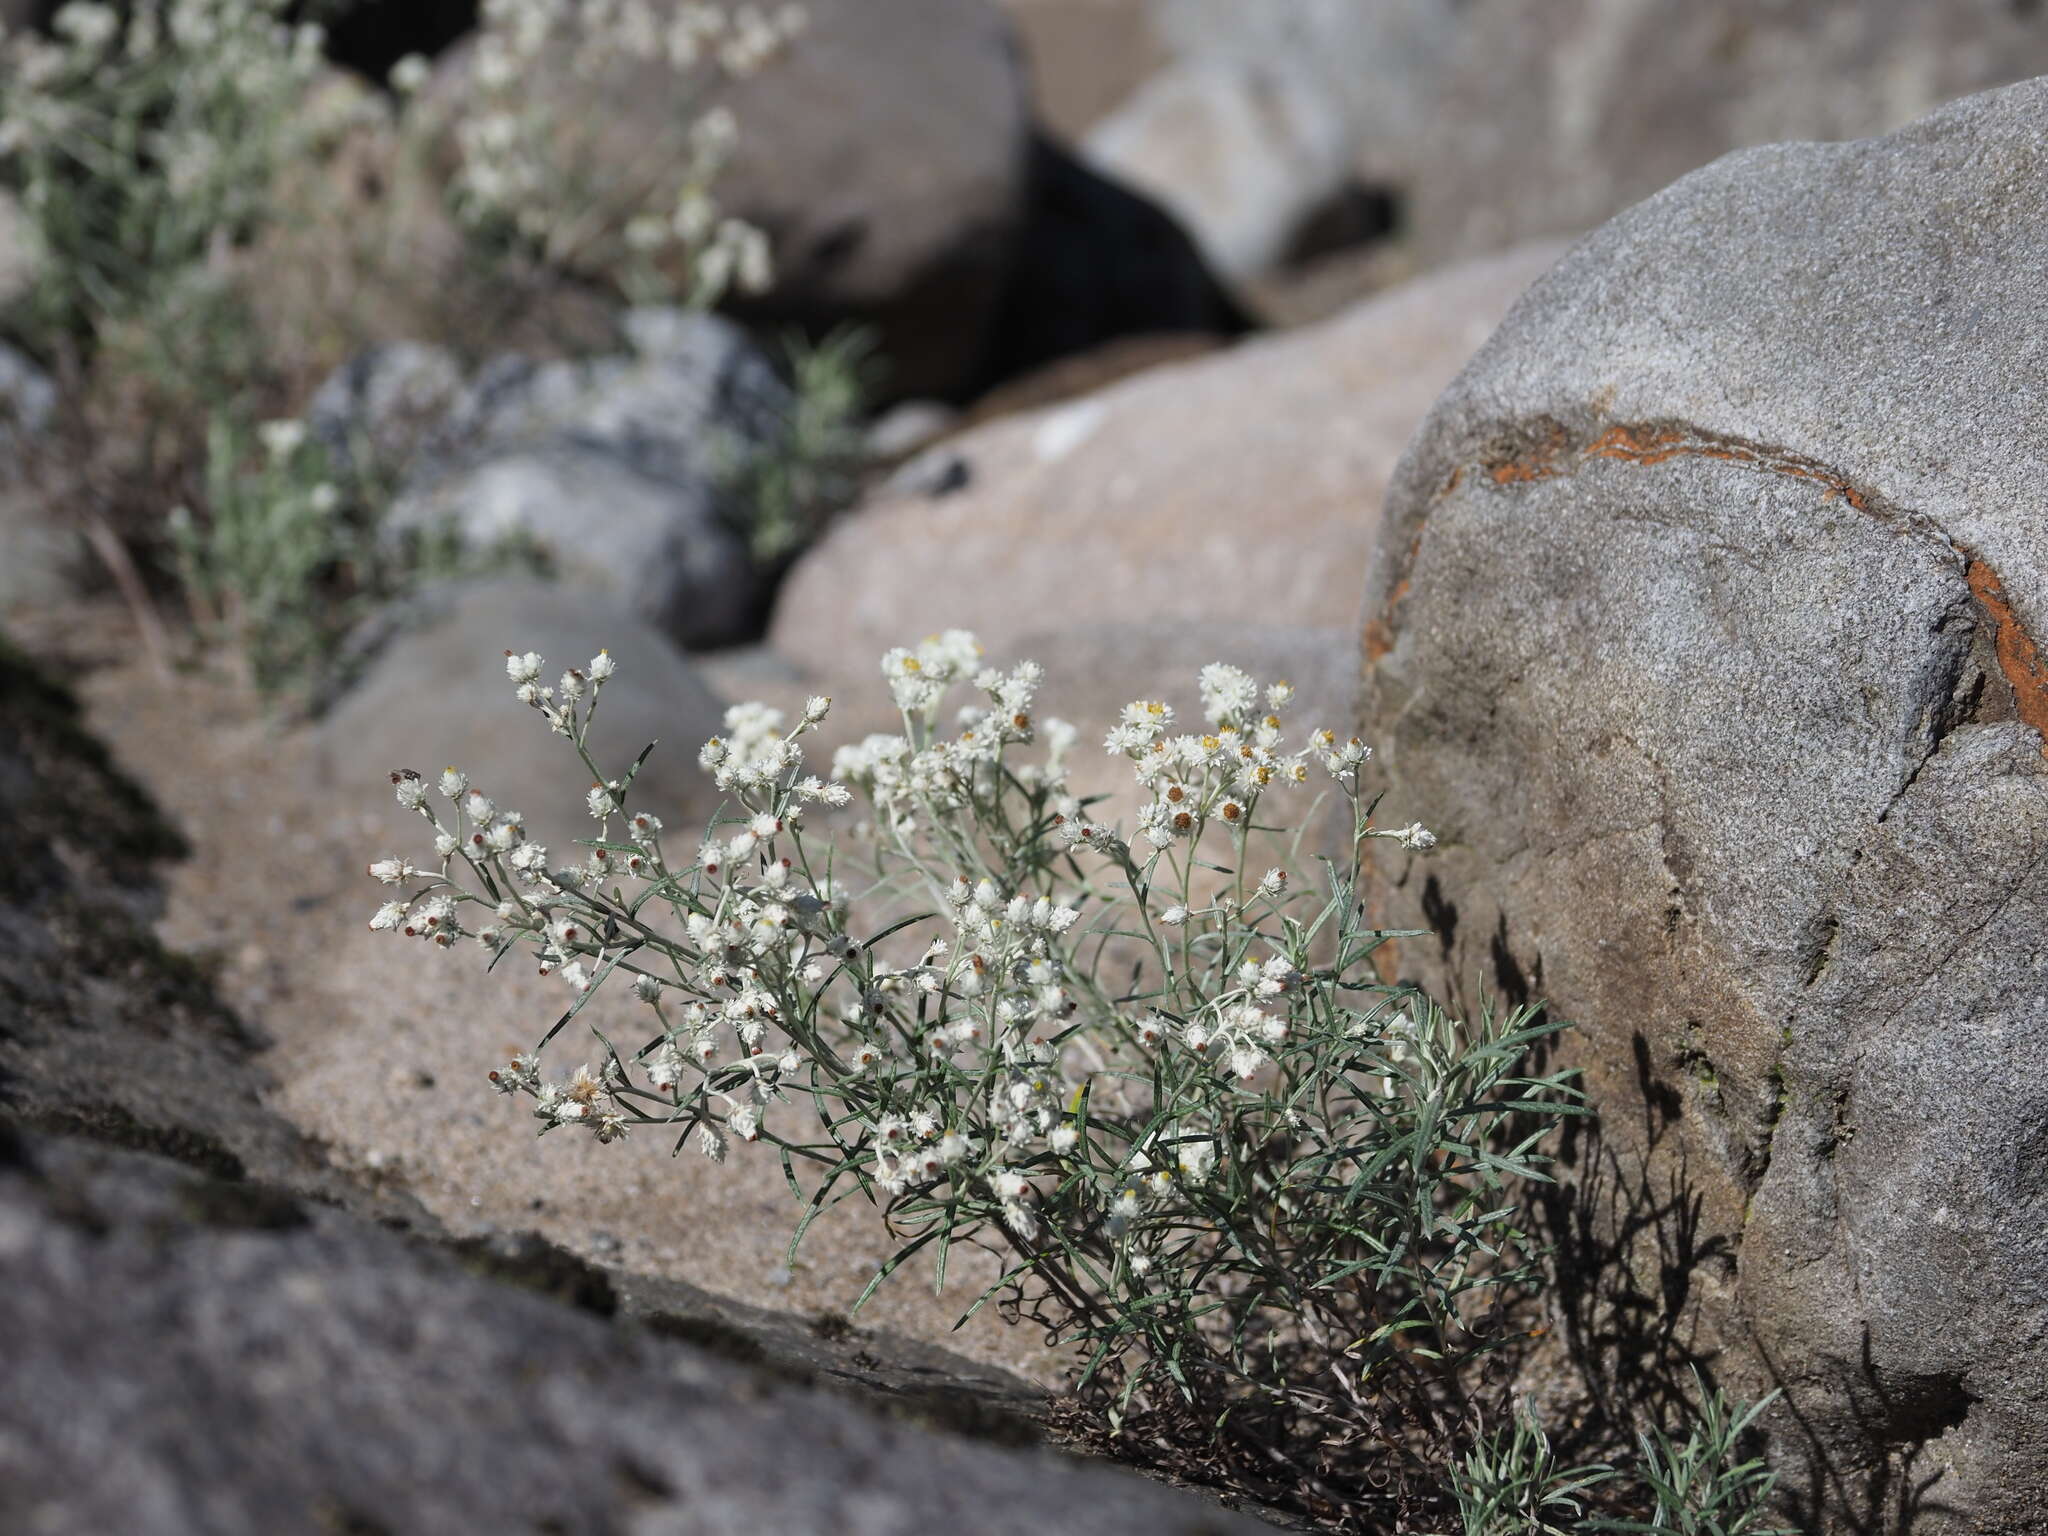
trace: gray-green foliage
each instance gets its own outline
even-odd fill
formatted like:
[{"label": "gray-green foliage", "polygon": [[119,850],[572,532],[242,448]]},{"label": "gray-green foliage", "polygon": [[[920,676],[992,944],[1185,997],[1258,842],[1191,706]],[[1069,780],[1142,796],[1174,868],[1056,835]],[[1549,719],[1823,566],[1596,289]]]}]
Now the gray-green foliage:
[{"label": "gray-green foliage", "polygon": [[720,480],[730,509],[757,562],[770,566],[794,554],[813,541],[827,522],[856,498],[867,457],[862,419],[868,396],[874,342],[870,332],[847,327],[812,345],[798,336],[787,344],[791,389],[790,405],[765,442],[723,445]]},{"label": "gray-green foliage", "polygon": [[1480,1440],[1452,1469],[1451,1486],[1463,1536],[1567,1536],[1586,1529],[1587,1493],[1611,1477],[1611,1469],[1603,1466],[1560,1468],[1548,1436],[1532,1414],[1521,1408],[1505,1428]]},{"label": "gray-green foliage", "polygon": [[372,475],[337,473],[326,449],[295,420],[272,421],[252,430],[224,411],[208,427],[204,484],[198,511],[175,507],[168,523],[185,598],[199,632],[231,646],[257,690],[286,708],[304,704],[321,685],[332,682],[347,630],[377,607],[426,582],[513,567],[544,571],[545,563],[527,543],[513,537],[483,550],[466,547],[452,529],[432,530],[401,542],[379,537],[377,526],[389,489]]},{"label": "gray-green foliage", "polygon": [[[1361,848],[1377,837],[1426,851],[1427,831],[1375,825],[1362,745],[1322,731],[1289,749],[1280,726],[1292,692],[1219,664],[1202,670],[1203,723],[1180,735],[1164,702],[1135,700],[1107,744],[1142,802],[1121,829],[1106,824],[1067,787],[1072,728],[1034,714],[1037,668],[984,669],[972,636],[951,632],[885,658],[904,730],[840,752],[831,785],[804,771],[800,740],[825,712],[820,699],[785,733],[773,710],[740,708],[701,757],[731,806],[699,843],[666,840],[657,814],[632,805],[632,776],[591,762],[583,737],[613,663],[606,655],[544,687],[537,655],[508,658],[518,693],[583,755],[597,833],[581,863],[554,859],[461,773],[444,775],[440,810],[417,778],[397,782],[450,853],[436,869],[385,859],[371,873],[407,889],[371,925],[446,946],[471,936],[496,956],[528,946],[576,999],[536,1048],[493,1076],[503,1091],[530,1096],[543,1131],[573,1127],[610,1143],[643,1128],[720,1156],[752,1142],[779,1159],[804,1203],[796,1238],[818,1212],[849,1198],[872,1200],[897,1246],[874,1282],[916,1260],[943,1286],[967,1245],[998,1256],[998,1274],[967,1305],[997,1304],[1074,1346],[1081,1388],[1114,1425],[1186,1438],[1256,1485],[1320,1499],[1355,1495],[1378,1479],[1434,1488],[1474,1404],[1498,1393],[1474,1366],[1519,1335],[1544,1267],[1522,1224],[1522,1188],[1545,1177],[1544,1137],[1577,1107],[1567,1073],[1531,1070],[1530,1049],[1559,1026],[1524,1010],[1460,1021],[1373,968],[1387,937],[1363,917]],[[1340,858],[1306,863],[1289,855],[1314,817],[1314,783],[1349,807]],[[550,1080],[542,1054],[582,1014],[598,1064]],[[863,825],[831,838],[812,819],[857,795],[867,802]],[[639,1017],[583,1011],[630,989]],[[944,709],[955,682],[983,696],[960,717]]]},{"label": "gray-green foliage", "polygon": [[214,405],[249,365],[223,346],[234,313],[231,257],[262,232],[283,165],[308,154],[316,126],[304,108],[308,85],[319,65],[319,29],[289,25],[287,0],[140,0],[124,13],[106,5],[70,4],[58,13],[55,40],[24,36],[10,41],[0,73],[0,146],[38,248],[37,273],[23,322],[45,348],[93,347],[118,334],[132,345],[137,364]]},{"label": "gray-green foliage", "polygon": [[246,662],[253,683],[268,694],[308,685],[371,584],[365,579],[375,555],[361,504],[330,472],[326,452],[293,421],[266,424],[261,448],[227,416],[219,416],[209,427],[204,512],[196,517],[183,506],[172,511],[170,527],[189,604],[200,627],[234,643]]},{"label": "gray-green foliage", "polygon": [[1660,1426],[1639,1435],[1640,1462],[1622,1475],[1636,1487],[1633,1505],[1649,1504],[1648,1520],[1610,1520],[1601,1530],[1676,1536],[1794,1536],[1791,1531],[1768,1526],[1767,1503],[1777,1477],[1760,1458],[1743,1458],[1739,1443],[1776,1394],[1748,1407],[1732,1404],[1721,1391],[1708,1389],[1695,1372],[1696,1416],[1676,1440]]},{"label": "gray-green foliage", "polygon": [[1452,1469],[1451,1485],[1464,1536],[1594,1536],[1598,1533],[1633,1533],[1637,1536],[1795,1536],[1790,1530],[1769,1525],[1768,1503],[1777,1477],[1760,1458],[1743,1457],[1740,1441],[1777,1394],[1748,1407],[1731,1404],[1723,1392],[1711,1388],[1694,1372],[1696,1406],[1687,1424],[1675,1436],[1661,1426],[1639,1433],[1636,1460],[1619,1467],[1602,1463],[1560,1467],[1544,1430],[1526,1407],[1516,1412],[1512,1424],[1478,1442]]}]

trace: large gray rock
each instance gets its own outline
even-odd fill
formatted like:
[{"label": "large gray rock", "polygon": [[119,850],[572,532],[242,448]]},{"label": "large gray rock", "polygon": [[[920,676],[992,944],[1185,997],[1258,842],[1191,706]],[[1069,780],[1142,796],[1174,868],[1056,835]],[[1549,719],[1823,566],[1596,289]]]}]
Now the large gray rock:
[{"label": "large gray rock", "polygon": [[1281,71],[1255,62],[1189,61],[1157,74],[1091,132],[1084,145],[1088,159],[1100,169],[1155,199],[1187,227],[1214,268],[1232,279],[1250,278],[1276,265],[1308,218],[1334,196],[1350,177],[1352,132],[1343,103],[1307,73]]},{"label": "large gray rock", "polygon": [[[1268,1527],[1109,1467],[974,1441],[868,1413],[847,1400],[786,1385],[708,1352],[485,1279],[378,1226],[256,1185],[212,1182],[154,1158],[10,1136],[0,1147],[0,1254],[9,1268],[0,1313],[19,1390],[0,1403],[0,1524],[52,1536],[110,1530],[165,1536],[336,1530],[544,1530],[677,1536],[810,1536],[827,1530],[877,1536],[960,1528],[993,1533],[1254,1532]],[[564,1277],[586,1306],[607,1300],[572,1270]]]},{"label": "large gray rock", "polygon": [[1165,60],[1147,0],[1000,0],[1016,31],[1031,68],[1033,102],[1039,122],[1063,142],[1074,142],[1117,106]]},{"label": "large gray rock", "polygon": [[1704,7],[1684,0],[1548,0],[1542,4],[1493,3],[1458,8],[1456,44],[1443,54],[1425,113],[1411,120],[1398,160],[1413,238],[1432,256],[1470,253],[1529,238],[1582,231],[1726,151],[1781,140],[1835,140],[1888,132],[1958,96],[2048,71],[2048,14],[2027,3],[1928,6],[1916,0],[1743,0]]},{"label": "large gray rock", "polygon": [[1294,0],[1278,5],[1248,5],[1236,0],[1149,0],[1150,22],[1171,62],[1090,132],[1088,148],[1185,218],[1212,257],[1234,276],[1249,277],[1274,267],[1320,212],[1330,211],[1354,183],[1392,187],[1405,197],[1437,132],[1438,96],[1455,48],[1471,26],[1470,8],[1451,0]]},{"label": "large gray rock", "polygon": [[[1781,139],[1846,139],[1889,131],[1958,96],[2048,71],[2048,14],[2027,0],[1928,5],[1916,0],[1735,0],[1707,6],[1684,0],[1300,0],[1264,5],[1235,0],[1149,0],[1143,7],[1169,71],[1249,70],[1343,113],[1352,176],[1398,197],[1401,239],[1425,262],[1469,256],[1535,238],[1577,234],[1725,152]],[[1179,157],[1191,192],[1214,188],[1222,167],[1254,158],[1272,130],[1243,115],[1227,149],[1214,158]],[[1297,183],[1308,162],[1274,162],[1272,187]]]},{"label": "large gray rock", "polygon": [[444,453],[456,445],[442,443],[453,418],[459,420],[467,383],[460,361],[448,349],[416,341],[403,340],[366,349],[323,380],[307,405],[305,420],[309,432],[323,445],[336,466],[358,468],[397,478],[438,445]]},{"label": "large gray rock", "polygon": [[[1175,633],[1347,634],[1355,624],[1381,494],[1401,448],[1437,393],[1557,249],[1534,248],[1437,274],[1323,323],[1189,362],[1152,369],[1052,409],[1001,419],[949,440],[832,530],[797,562],[779,596],[770,636],[783,657],[818,678],[838,701],[833,726],[891,713],[877,663],[884,650],[948,627],[974,629],[994,656],[1014,656],[1052,632],[1081,630],[1101,641],[1090,686],[1135,698],[1157,672],[1125,667],[1120,632]],[[1186,673],[1218,655],[1200,646],[1180,664]]]},{"label": "large gray rock", "polygon": [[537,551],[560,579],[694,647],[744,639],[755,619],[759,590],[744,538],[727,516],[719,481],[736,456],[771,439],[784,415],[788,390],[735,326],[712,316],[641,312],[628,320],[634,353],[579,362],[543,362],[508,354],[486,364],[464,387],[449,356],[434,348],[401,344],[369,353],[327,381],[312,403],[310,423],[334,451],[350,455],[363,446],[403,483],[382,524],[390,539],[453,530],[471,550],[515,543]]},{"label": "large gray rock", "polygon": [[1544,998],[1578,1026],[1561,1048],[1582,1065],[1602,1130],[1570,1151],[1564,1338],[1609,1403],[1656,1397],[1688,1355],[1747,1392],[1782,1385],[1772,1449],[1817,1529],[1935,1532],[2040,1531],[2048,1480],[2048,1067],[2048,760],[2048,669],[2038,645],[2048,622],[2048,80],[1970,99],[1889,138],[1836,146],[1787,144],[1733,155],[1614,220],[1535,286],[1433,412],[1398,471],[1367,597],[1368,722],[1398,807],[1441,832],[1434,863],[1386,863],[1386,916],[1440,935],[1402,948],[1403,971],[1429,981]]},{"label": "large gray rock", "polygon": [[831,326],[853,320],[876,326],[892,392],[952,395],[970,383],[1009,278],[1013,240],[1025,208],[1031,98],[1015,39],[992,0],[827,0],[807,6],[810,24],[782,56],[728,92],[742,129],[736,155],[715,189],[724,207],[769,232],[776,262],[775,288],[738,311],[757,323]]},{"label": "large gray rock", "polygon": [[[755,73],[740,80],[676,74],[665,60],[627,63],[585,75],[562,67],[523,84],[551,115],[563,164],[575,166],[590,220],[617,231],[652,199],[672,210],[685,129],[713,101],[731,108],[739,123],[739,142],[713,189],[721,209],[763,229],[772,242],[776,281],[768,295],[733,306],[765,325],[865,323],[876,327],[892,368],[889,386],[906,394],[953,394],[970,383],[1009,272],[1011,239],[1023,213],[1029,128],[1029,92],[1010,28],[991,0],[815,0],[803,33]],[[419,127],[434,134],[466,106],[470,49],[449,53],[425,96]],[[622,241],[582,240],[576,262],[592,277],[621,280],[629,259]],[[658,0],[651,8],[663,29],[682,0]]]}]

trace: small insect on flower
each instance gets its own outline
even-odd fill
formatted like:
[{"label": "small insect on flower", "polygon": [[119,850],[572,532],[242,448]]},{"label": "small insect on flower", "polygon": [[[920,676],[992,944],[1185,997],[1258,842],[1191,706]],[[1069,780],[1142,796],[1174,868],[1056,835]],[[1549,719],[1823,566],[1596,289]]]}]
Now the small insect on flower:
[{"label": "small insect on flower", "polygon": [[1418,852],[1426,852],[1436,847],[1438,840],[1435,834],[1418,822],[1401,830],[1397,835],[1399,840],[1405,848]]}]

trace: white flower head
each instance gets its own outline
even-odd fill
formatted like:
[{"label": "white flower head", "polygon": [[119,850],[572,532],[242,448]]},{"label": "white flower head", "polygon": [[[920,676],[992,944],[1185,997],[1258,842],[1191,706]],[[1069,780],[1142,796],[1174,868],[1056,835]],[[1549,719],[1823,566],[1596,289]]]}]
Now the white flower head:
[{"label": "white flower head", "polygon": [[408,96],[416,93],[427,84],[431,73],[431,64],[422,54],[412,53],[400,59],[392,68],[387,78],[392,89],[401,96]]},{"label": "white flower head", "polygon": [[294,419],[281,419],[263,422],[257,430],[265,451],[274,462],[280,462],[293,456],[306,441],[306,428],[304,422]]},{"label": "white flower head", "polygon": [[1206,718],[1214,725],[1243,722],[1257,706],[1258,688],[1253,679],[1240,669],[1217,661],[1202,668],[1197,680]]},{"label": "white flower head", "polygon": [[370,864],[367,871],[371,878],[386,885],[395,885],[423,876],[426,872],[418,869],[402,859],[393,857],[378,860]]}]

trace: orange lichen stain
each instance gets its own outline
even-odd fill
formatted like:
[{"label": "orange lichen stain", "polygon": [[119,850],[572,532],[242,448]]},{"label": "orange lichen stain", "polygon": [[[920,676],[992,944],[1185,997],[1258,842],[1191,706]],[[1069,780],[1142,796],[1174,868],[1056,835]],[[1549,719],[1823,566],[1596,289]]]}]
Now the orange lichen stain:
[{"label": "orange lichen stain", "polygon": [[1995,651],[2001,670],[2011,688],[2019,718],[2043,736],[2043,755],[2048,757],[2048,669],[2035,642],[2014,611],[1995,569],[1979,557],[1968,557],[1964,575],[1973,597],[1992,625]]},{"label": "orange lichen stain", "polygon": [[[1483,458],[1481,465],[1496,484],[1505,485],[1541,481],[1568,473],[1570,466],[1561,461],[1570,453],[1572,445],[1567,430],[1561,423],[1551,421],[1539,424],[1548,429],[1540,443],[1523,439],[1501,445],[1495,454]],[[1455,481],[1444,488],[1446,496],[1457,487]]]},{"label": "orange lichen stain", "polygon": [[1846,481],[1817,464],[1796,455],[1769,452],[1750,445],[1692,435],[1669,428],[1618,426],[1608,429],[1581,451],[1581,459],[1607,458],[1650,467],[1682,456],[1707,458],[1810,482],[1822,488],[1826,499],[1842,499],[1858,510],[1867,510],[1864,496]]},{"label": "orange lichen stain", "polygon": [[1382,613],[1369,620],[1364,629],[1363,649],[1368,664],[1376,664],[1390,652],[1394,643],[1392,617],[1395,610],[1406,596],[1412,584],[1411,578],[1404,576],[1392,590]]},{"label": "orange lichen stain", "polygon": [[1423,530],[1419,528],[1410,542],[1402,567],[1404,574],[1394,586],[1380,612],[1367,621],[1363,629],[1362,647],[1367,666],[1375,665],[1392,650],[1394,642],[1393,622],[1397,610],[1411,589],[1413,568],[1422,542]]}]

